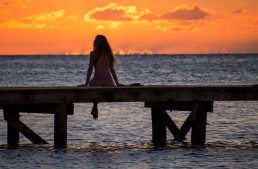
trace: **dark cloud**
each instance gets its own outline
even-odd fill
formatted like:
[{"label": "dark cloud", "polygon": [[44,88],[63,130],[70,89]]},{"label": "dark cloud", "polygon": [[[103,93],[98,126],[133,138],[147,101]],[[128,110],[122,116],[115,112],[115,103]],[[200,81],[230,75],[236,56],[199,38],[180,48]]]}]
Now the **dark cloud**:
[{"label": "dark cloud", "polygon": [[168,11],[164,13],[160,16],[161,19],[170,20],[195,20],[204,19],[207,15],[208,17],[209,13],[205,11],[200,7],[196,5],[195,6],[188,8],[187,7],[179,8],[173,11]]},{"label": "dark cloud", "polygon": [[205,9],[197,5],[182,5],[172,10],[167,11],[161,14],[154,14],[149,10],[147,9],[138,11],[135,6],[122,6],[115,3],[112,3],[108,5],[101,8],[96,8],[90,11],[86,14],[85,15],[85,20],[89,20],[118,21],[142,21],[140,20],[151,21],[162,20],[166,21],[175,20],[183,20],[181,21],[190,20],[196,20],[205,19],[210,13]]},{"label": "dark cloud", "polygon": [[233,11],[233,14],[239,14],[243,13],[243,10],[242,9],[238,9],[238,10]]},{"label": "dark cloud", "polygon": [[99,7],[92,10],[85,14],[84,17],[86,21],[93,20],[113,21],[131,21],[138,20],[139,17],[148,13],[150,13],[151,12],[147,9],[143,10],[136,10],[138,9],[134,6],[125,6],[119,5],[115,3],[112,3],[108,5],[101,8]]},{"label": "dark cloud", "polygon": [[118,10],[110,9],[106,9],[108,10],[99,11],[92,14],[91,17],[97,20],[108,20],[123,21],[131,21],[132,19],[128,17],[124,16],[125,11],[123,10],[116,9]]}]

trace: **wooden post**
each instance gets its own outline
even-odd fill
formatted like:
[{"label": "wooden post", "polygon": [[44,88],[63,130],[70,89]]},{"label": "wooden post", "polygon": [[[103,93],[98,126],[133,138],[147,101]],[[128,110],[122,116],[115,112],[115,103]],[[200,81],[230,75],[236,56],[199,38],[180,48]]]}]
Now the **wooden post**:
[{"label": "wooden post", "polygon": [[8,121],[13,119],[15,120],[19,120],[19,112],[17,111],[11,111],[7,109],[4,109],[4,118],[7,122],[7,142],[9,147],[13,147],[18,146],[19,140],[19,130],[13,126],[12,127],[11,123]]},{"label": "wooden post", "polygon": [[166,144],[166,126],[165,115],[166,111],[164,109],[156,107],[152,107],[151,109],[152,121],[152,141],[155,147],[156,146],[165,146]]},{"label": "wooden post", "polygon": [[209,110],[210,102],[200,101],[201,102],[197,102],[196,112],[192,112],[195,113],[195,114],[192,125],[192,131],[191,140],[192,144],[199,145],[204,145],[206,138],[206,129],[207,117],[207,113]]},{"label": "wooden post", "polygon": [[60,104],[60,111],[56,113],[55,112],[54,119],[54,144],[55,148],[66,148],[67,144],[67,104]]}]

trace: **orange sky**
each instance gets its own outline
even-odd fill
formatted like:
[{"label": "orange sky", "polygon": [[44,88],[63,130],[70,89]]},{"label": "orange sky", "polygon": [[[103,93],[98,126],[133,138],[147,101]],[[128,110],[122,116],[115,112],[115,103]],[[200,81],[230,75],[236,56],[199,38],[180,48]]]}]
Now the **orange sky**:
[{"label": "orange sky", "polygon": [[258,0],[220,0],[213,1],[201,0],[129,0],[75,0],[71,1],[59,0],[0,0],[0,54],[79,54],[88,53],[92,48],[92,41],[97,34],[102,34],[106,35],[115,53],[163,53],[167,54],[182,53],[258,53]]}]

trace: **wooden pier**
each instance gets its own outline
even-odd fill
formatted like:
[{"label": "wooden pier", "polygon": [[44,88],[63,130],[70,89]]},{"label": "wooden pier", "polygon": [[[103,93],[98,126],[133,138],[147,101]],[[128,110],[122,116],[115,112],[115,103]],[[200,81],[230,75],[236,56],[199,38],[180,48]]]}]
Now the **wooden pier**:
[{"label": "wooden pier", "polygon": [[[144,102],[146,107],[151,108],[152,124],[152,137],[154,145],[165,145],[166,141],[166,128],[170,131],[176,140],[180,141],[184,140],[188,132],[192,129],[191,138],[192,144],[202,145],[205,143],[206,135],[207,112],[213,112],[213,101],[258,101],[258,86],[254,85],[236,86],[192,86],[165,86],[155,85],[153,86],[132,86],[110,87],[0,87],[0,109],[3,109],[5,119],[7,123],[7,141],[9,146],[17,146],[19,142],[19,133],[21,133],[35,144],[46,144],[47,142],[23,123],[19,119],[19,113],[24,112],[43,113],[54,114],[54,144],[56,148],[63,148],[67,146],[67,116],[74,114],[73,103],[83,103],[96,101],[101,102]],[[182,128],[178,128],[172,119],[165,110],[191,111],[189,115],[181,127]]]}]

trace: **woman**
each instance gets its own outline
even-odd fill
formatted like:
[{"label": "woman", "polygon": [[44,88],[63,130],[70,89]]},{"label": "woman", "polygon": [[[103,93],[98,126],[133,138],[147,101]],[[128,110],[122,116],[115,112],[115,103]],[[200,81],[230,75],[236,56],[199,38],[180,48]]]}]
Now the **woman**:
[{"label": "woman", "polygon": [[[111,48],[108,42],[106,37],[103,35],[97,35],[94,41],[93,42],[93,51],[90,52],[90,58],[89,67],[87,72],[87,76],[85,85],[88,86],[120,86],[119,82],[118,81],[114,67],[114,65],[116,62],[116,60],[114,56]],[[93,106],[91,114],[92,114],[94,119],[98,119],[98,102],[93,102]],[[89,78],[91,77],[93,70],[94,67],[94,75],[92,79]]]}]

